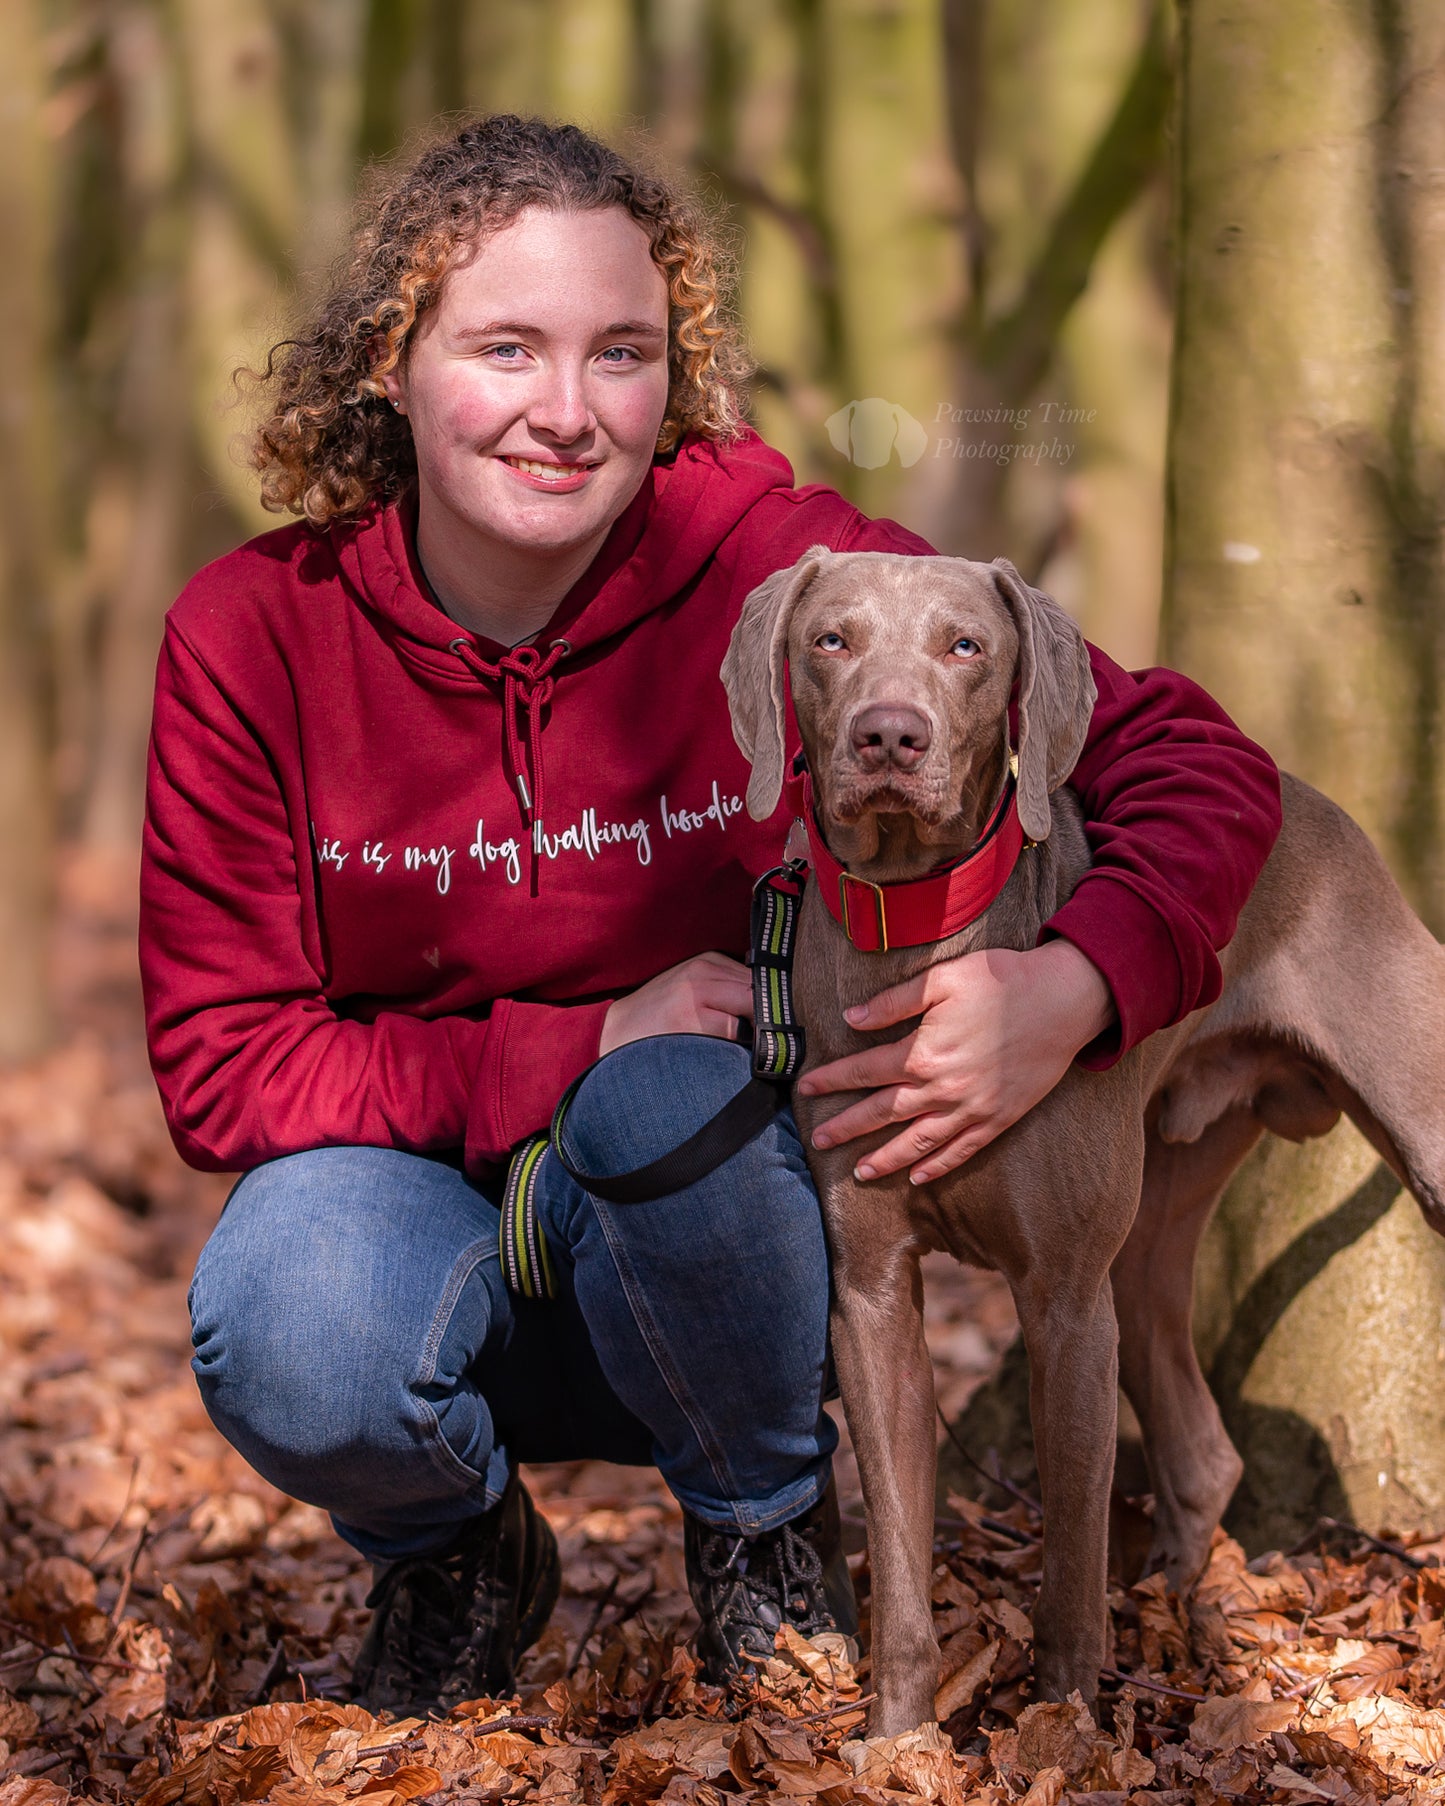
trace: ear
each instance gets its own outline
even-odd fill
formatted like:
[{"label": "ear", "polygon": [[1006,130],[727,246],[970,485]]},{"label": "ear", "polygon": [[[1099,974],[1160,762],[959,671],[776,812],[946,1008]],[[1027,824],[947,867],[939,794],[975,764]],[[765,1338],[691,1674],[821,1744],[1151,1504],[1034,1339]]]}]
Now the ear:
[{"label": "ear", "polygon": [[896,433],[895,443],[900,462],[906,468],[911,467],[923,455],[928,443],[928,431],[909,413],[899,405],[895,404],[893,410]]},{"label": "ear", "polygon": [[831,552],[824,544],[815,544],[792,566],[774,574],[748,595],[720,672],[728,696],[734,739],[753,767],[746,798],[749,815],[763,821],[776,809],[783,782],[785,712],[785,672],[788,630],[797,603]]},{"label": "ear", "polygon": [[831,443],[836,451],[845,457],[851,458],[852,452],[851,434],[853,418],[858,404],[854,401],[837,411],[826,420],[825,425]]},{"label": "ear", "polygon": [[1097,693],[1084,640],[1074,621],[1046,595],[1026,585],[1011,562],[1001,558],[992,562],[995,584],[1011,612],[1019,640],[1018,704],[1018,805],[1020,821],[1030,840],[1043,841],[1051,830],[1049,795],[1067,780],[1084,745]]}]

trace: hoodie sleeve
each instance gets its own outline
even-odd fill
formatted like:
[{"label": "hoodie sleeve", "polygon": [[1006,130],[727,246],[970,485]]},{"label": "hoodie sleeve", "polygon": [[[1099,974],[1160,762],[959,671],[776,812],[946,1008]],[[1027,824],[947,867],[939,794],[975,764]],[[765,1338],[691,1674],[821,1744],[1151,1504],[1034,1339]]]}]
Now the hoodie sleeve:
[{"label": "hoodie sleeve", "polygon": [[307,931],[296,848],[308,846],[306,823],[293,823],[266,751],[177,631],[169,628],[159,662],[149,762],[141,880],[140,958],[151,1061],[171,1135],[186,1162],[205,1170],[241,1170],[282,1155],[330,1145],[374,1145],[421,1153],[466,1145],[469,1171],[497,1164],[517,1140],[546,1124],[557,1095],[595,1058],[607,1001],[566,1008],[499,1000],[486,1020],[382,1012],[369,1024],[338,1017],[325,997],[315,933]]},{"label": "hoodie sleeve", "polygon": [[[1163,667],[1128,673],[1091,644],[1088,648],[1098,695],[1085,745],[1069,781],[1081,801],[1094,862],[1069,900],[1041,930],[1040,940],[1061,937],[1079,947],[1103,974],[1114,996],[1118,1022],[1078,1055],[1081,1066],[1105,1069],[1143,1039],[1218,998],[1223,984],[1218,954],[1229,941],[1281,827],[1280,779],[1272,758],[1243,734],[1202,687]],[[928,543],[892,521],[857,517],[837,549],[931,554]]]}]

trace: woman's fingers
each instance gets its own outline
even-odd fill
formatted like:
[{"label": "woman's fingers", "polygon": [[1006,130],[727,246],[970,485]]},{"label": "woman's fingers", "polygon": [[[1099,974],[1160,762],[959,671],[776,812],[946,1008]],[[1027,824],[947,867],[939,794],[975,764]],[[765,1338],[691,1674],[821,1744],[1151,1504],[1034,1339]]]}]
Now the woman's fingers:
[{"label": "woman's fingers", "polygon": [[845,1056],[806,1074],[798,1083],[797,1090],[803,1095],[809,1096],[864,1089],[903,1082],[910,1078],[908,1059],[913,1050],[914,1037],[909,1036],[900,1041],[874,1046]]},{"label": "woman's fingers", "polygon": [[918,1094],[903,1084],[879,1087],[820,1126],[812,1134],[812,1145],[816,1148],[835,1146],[906,1120],[919,1109]]}]

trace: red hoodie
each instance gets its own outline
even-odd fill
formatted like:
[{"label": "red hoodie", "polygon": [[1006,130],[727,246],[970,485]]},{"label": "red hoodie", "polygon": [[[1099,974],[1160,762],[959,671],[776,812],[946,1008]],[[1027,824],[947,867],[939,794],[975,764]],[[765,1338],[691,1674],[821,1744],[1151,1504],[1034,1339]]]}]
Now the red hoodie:
[{"label": "red hoodie", "polygon": [[[484,1172],[548,1120],[560,1092],[595,1058],[608,1003],[681,960],[709,949],[745,954],[750,883],[780,856],[787,822],[752,823],[742,804],[749,772],[733,741],[718,668],[747,592],[811,546],[926,554],[933,548],[891,521],[871,521],[828,487],[793,488],[789,463],[754,435],[727,448],[692,438],[652,473],[534,646],[515,652],[465,634],[431,599],[416,561],[410,508],[387,505],[322,535],[297,524],[261,536],[198,573],[171,610],[159,661],[143,854],[141,956],[152,1063],[176,1146],[195,1167],[235,1170],[318,1145],[371,1144],[431,1153],[464,1146],[468,1171]],[[1048,929],[1075,942],[1107,977],[1120,1026],[1086,1053],[1095,1066],[1218,995],[1222,948],[1279,828],[1279,786],[1274,766],[1197,686],[1168,671],[1128,674],[1093,650],[1099,703],[1072,782],[1083,802],[1096,864]]]}]

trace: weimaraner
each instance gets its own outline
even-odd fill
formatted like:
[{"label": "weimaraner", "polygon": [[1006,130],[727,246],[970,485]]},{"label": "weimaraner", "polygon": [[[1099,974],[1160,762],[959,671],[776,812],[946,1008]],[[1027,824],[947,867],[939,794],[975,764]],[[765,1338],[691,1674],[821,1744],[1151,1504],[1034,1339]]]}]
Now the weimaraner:
[{"label": "weimaraner", "polygon": [[[1098,1074],[1075,1068],[1016,1125],[944,1179],[914,1187],[904,1173],[860,1184],[852,1168],[885,1134],[807,1154],[823,1203],[833,1263],[832,1347],[863,1486],[872,1574],[874,1734],[891,1735],[932,1721],[939,1659],[929,1603],[936,1452],[934,1390],[923,1330],[919,1255],[932,1248],[1002,1271],[1012,1290],[1030,1360],[1032,1414],[1047,1530],[1034,1628],[1037,1696],[1094,1698],[1104,1653],[1107,1524],[1119,1377],[1141,1423],[1156,1505],[1151,1563],[1182,1593],[1197,1575],[1242,1468],[1196,1362],[1189,1317],[1197,1241],[1225,1182],[1265,1128],[1296,1140],[1325,1133],[1345,1111],[1417,1199],[1434,1227],[1445,1230],[1445,952],[1412,913],[1362,830],[1316,790],[1285,777],[1283,830],[1224,955],[1223,996]],[[842,1011],[938,961],[983,947],[1028,949],[1090,864],[1077,801],[1065,785],[1084,740],[1095,695],[1085,645],[1069,617],[1007,564],[814,548],[750,594],[723,666],[736,738],[753,767],[746,803],[759,820],[776,809],[783,777],[787,673],[827,849],[851,871],[880,885],[913,878],[971,849],[1007,784],[1009,698],[1018,677],[1017,807],[1028,848],[995,901],[969,929],[928,946],[860,952],[808,884],[798,928],[795,982],[810,1068],[909,1030],[911,1023],[870,1038],[849,1029]],[[795,1099],[803,1138],[860,1094]],[[947,659],[962,638],[979,650]]]}]

